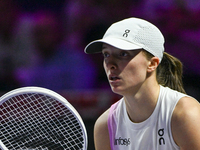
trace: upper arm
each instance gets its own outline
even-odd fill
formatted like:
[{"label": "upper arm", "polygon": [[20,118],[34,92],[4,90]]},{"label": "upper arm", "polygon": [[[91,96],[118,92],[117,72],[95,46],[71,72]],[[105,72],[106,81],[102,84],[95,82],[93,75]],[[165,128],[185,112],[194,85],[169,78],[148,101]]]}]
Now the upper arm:
[{"label": "upper arm", "polygon": [[108,127],[107,123],[109,110],[108,110],[100,116],[97,120],[94,127],[94,137],[95,149],[98,150],[111,150],[110,146],[110,142],[109,137]]},{"label": "upper arm", "polygon": [[173,113],[172,118],[171,126],[172,128],[172,133],[174,140],[181,150],[200,149],[200,141],[199,143],[200,137],[200,104],[194,99],[190,97],[184,97],[180,99]]}]

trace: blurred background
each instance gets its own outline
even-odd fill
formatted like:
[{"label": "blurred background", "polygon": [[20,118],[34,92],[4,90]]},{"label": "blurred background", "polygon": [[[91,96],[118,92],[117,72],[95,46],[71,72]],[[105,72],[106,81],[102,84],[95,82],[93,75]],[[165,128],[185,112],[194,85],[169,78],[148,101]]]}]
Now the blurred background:
[{"label": "blurred background", "polygon": [[102,58],[101,54],[87,55],[83,52],[85,46],[93,40],[101,38],[108,27],[113,23],[122,19],[130,17],[138,17],[149,21],[156,25],[163,33],[166,41],[165,46],[165,51],[173,55],[182,61],[184,71],[183,76],[184,86],[188,94],[200,100],[200,38],[200,1],[192,0],[96,0],[17,0],[0,0],[0,92],[3,94],[18,87],[31,86],[38,86],[47,88],[56,91],[66,98],[78,111],[81,115],[86,125],[89,138],[89,146],[88,150],[94,149],[93,138],[93,125],[98,116],[110,106],[114,102],[118,100],[120,96],[113,94],[110,90],[102,65]]}]

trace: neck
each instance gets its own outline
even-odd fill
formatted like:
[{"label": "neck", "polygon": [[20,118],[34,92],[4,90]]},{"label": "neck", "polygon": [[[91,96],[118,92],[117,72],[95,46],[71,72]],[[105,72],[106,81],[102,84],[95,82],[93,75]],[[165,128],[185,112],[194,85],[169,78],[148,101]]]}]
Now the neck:
[{"label": "neck", "polygon": [[131,95],[124,95],[126,106],[127,112],[129,116],[131,121],[138,123],[144,121],[151,116],[156,106],[160,90],[160,87],[158,83],[156,82],[148,82],[150,83],[145,83],[145,85],[142,85],[140,89],[135,94]]}]

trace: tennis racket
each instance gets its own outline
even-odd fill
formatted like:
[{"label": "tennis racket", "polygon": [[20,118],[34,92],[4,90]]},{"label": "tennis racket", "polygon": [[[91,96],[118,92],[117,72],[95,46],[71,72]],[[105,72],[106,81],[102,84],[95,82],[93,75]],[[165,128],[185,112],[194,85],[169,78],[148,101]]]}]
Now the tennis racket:
[{"label": "tennis racket", "polygon": [[22,87],[9,92],[0,97],[0,148],[4,150],[10,149],[15,150],[68,150],[86,150],[88,141],[87,140],[87,133],[83,122],[80,116],[73,106],[68,102],[65,98],[51,90],[39,87]]}]

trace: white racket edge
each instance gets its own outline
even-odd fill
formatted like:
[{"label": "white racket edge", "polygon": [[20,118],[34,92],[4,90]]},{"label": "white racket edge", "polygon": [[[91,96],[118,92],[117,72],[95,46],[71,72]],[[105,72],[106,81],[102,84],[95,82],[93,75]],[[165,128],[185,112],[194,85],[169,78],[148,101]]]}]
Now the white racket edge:
[{"label": "white racket edge", "polygon": [[[87,150],[88,142],[87,132],[83,121],[80,115],[77,111],[64,97],[57,93],[53,91],[46,88],[32,86],[30,87],[24,87],[16,89],[6,93],[0,97],[0,105],[4,102],[10,98],[20,94],[27,93],[27,92],[29,93],[34,92],[32,93],[44,94],[48,95],[48,96],[56,98],[56,100],[58,100],[71,110],[71,111],[76,117],[80,123],[82,128],[84,140],[84,150]],[[3,144],[1,140],[0,141],[0,148],[2,148],[4,150],[8,150],[4,144]]]},{"label": "white racket edge", "polygon": [[1,140],[0,141],[0,148],[4,150],[8,150],[4,144],[3,144]]}]

